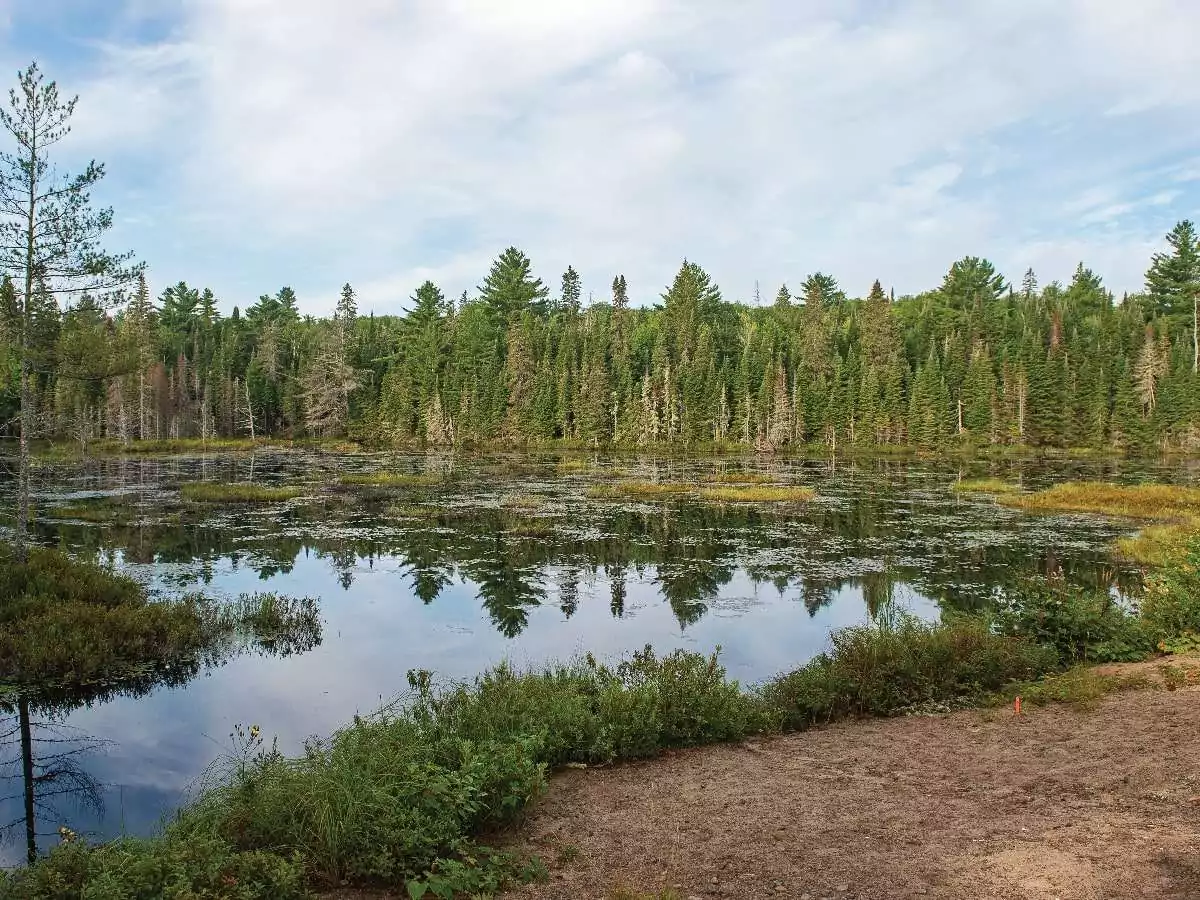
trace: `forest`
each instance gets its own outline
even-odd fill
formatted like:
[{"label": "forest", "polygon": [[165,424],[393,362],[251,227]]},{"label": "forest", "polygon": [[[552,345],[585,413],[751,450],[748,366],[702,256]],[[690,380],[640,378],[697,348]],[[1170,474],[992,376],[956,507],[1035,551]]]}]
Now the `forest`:
[{"label": "forest", "polygon": [[[84,294],[63,310],[49,297],[31,308],[37,436],[79,440],[342,435],[375,446],[540,445],[707,448],[738,447],[775,452],[814,444],[830,447],[993,445],[1106,449],[1136,454],[1200,448],[1200,378],[1197,374],[1196,306],[1200,301],[1200,246],[1193,223],[1183,220],[1149,262],[1144,291],[1116,299],[1082,262],[1068,284],[1039,284],[1033,270],[1011,285],[986,258],[967,257],[952,264],[939,286],[914,296],[891,297],[876,280],[863,298],[850,298],[832,276],[814,272],[793,289],[782,285],[771,302],[729,302],[700,265],[686,260],[656,305],[632,306],[623,275],[613,279],[611,299],[582,305],[579,275],[569,267],[553,292],[534,273],[529,256],[512,247],[498,256],[474,297],[447,298],[431,281],[418,286],[404,316],[359,315],[353,287],[345,285],[328,319],[300,315],[294,290],[284,287],[224,316],[214,292],[179,282],[154,295],[143,275],[125,303],[110,312]],[[12,422],[19,404],[16,354],[5,357],[0,416]],[[13,285],[0,286],[5,305],[13,304]]]}]

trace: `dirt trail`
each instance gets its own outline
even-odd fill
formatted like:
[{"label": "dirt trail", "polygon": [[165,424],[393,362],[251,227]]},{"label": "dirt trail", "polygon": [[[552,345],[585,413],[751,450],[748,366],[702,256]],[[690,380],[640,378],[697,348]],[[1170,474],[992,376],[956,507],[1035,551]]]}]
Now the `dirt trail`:
[{"label": "dirt trail", "polygon": [[683,898],[739,897],[828,898],[1000,898],[1015,900],[1103,900],[1200,897],[1200,687],[1112,695],[1087,712],[1061,706],[1028,709],[1017,719],[1010,709],[840,724],[807,733],[677,753],[642,763],[558,775],[520,832],[523,841],[551,864],[552,881],[515,892],[523,900],[610,898],[621,888],[637,893],[672,888]]}]

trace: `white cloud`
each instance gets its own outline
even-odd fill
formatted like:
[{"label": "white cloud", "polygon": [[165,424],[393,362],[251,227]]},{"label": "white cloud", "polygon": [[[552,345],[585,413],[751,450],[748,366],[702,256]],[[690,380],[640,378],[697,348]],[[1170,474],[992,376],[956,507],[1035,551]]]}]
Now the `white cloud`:
[{"label": "white cloud", "polygon": [[324,309],[347,278],[379,310],[394,308],[428,275],[452,295],[479,283],[493,254],[512,243],[527,249],[548,284],[571,262],[598,294],[623,270],[637,299],[653,300],[685,254],[709,268],[732,298],[821,267],[858,292],[878,276],[902,292],[934,285],[951,260],[964,253],[989,254],[1012,275],[1039,260],[1067,266],[1042,278],[1068,275],[1077,252],[1106,277],[1135,286],[1145,262],[1132,262],[1197,196],[1138,175],[1198,145],[1200,81],[1191,77],[1200,7],[1186,0],[1154,0],[1152,14],[1101,0],[873,4],[632,0],[562,3],[522,0],[395,4],[386,0],[185,0],[176,30],[158,44],[104,47],[83,93],[79,133],[97,152],[153,159],[154,191],[140,196],[153,210],[124,232],[168,281],[186,275],[240,296],[292,281],[311,311]]}]

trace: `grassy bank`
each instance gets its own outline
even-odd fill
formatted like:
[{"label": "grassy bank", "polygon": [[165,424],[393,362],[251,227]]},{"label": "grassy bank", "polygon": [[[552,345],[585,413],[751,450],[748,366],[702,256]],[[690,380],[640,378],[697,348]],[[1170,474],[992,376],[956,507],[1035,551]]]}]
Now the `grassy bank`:
[{"label": "grassy bank", "polygon": [[1190,537],[1200,532],[1200,488],[1168,484],[1138,484],[1130,485],[1091,481],[1063,483],[1042,491],[1001,497],[1000,502],[1007,506],[1037,512],[1069,512],[1092,513],[1144,520],[1149,523],[1136,535],[1119,539],[1115,544],[1117,554],[1128,561],[1160,567],[1180,551]]},{"label": "grassy bank", "polygon": [[85,884],[94,896],[139,898],[160,896],[244,898],[303,896],[305,888],[348,883],[405,886],[412,897],[491,894],[508,881],[537,876],[540,867],[479,846],[480,837],[513,824],[557,768],[650,757],[667,750],[808,727],[848,717],[883,716],[993,702],[1019,691],[1040,700],[1073,700],[1115,686],[1077,674],[1074,665],[1104,660],[1144,658],[1159,649],[1169,651],[1200,632],[1200,542],[1193,542],[1175,564],[1151,577],[1145,600],[1137,614],[1100,593],[1081,592],[1055,582],[1039,582],[1005,599],[992,621],[959,618],[931,625],[906,618],[837,632],[826,653],[762,686],[746,687],[728,678],[717,657],[679,651],[660,658],[647,649],[611,666],[586,656],[570,663],[522,673],[502,665],[466,684],[437,686],[430,672],[410,672],[411,696],[369,717],[358,718],[328,739],[310,742],[302,756],[290,759],[267,748],[256,729],[207,777],[206,786],[157,840],[122,841],[92,850],[73,844],[58,848],[36,866],[0,880],[0,898],[30,900],[81,895]]}]

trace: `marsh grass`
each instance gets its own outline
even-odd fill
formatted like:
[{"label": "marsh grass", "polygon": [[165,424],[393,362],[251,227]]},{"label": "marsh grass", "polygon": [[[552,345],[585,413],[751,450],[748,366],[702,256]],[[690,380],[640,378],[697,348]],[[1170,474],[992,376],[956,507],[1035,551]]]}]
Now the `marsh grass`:
[{"label": "marsh grass", "polygon": [[253,503],[286,501],[303,496],[310,491],[301,486],[277,485],[269,485],[246,483],[195,482],[182,485],[180,490],[181,498],[187,501],[210,503]]},{"label": "marsh grass", "polygon": [[997,696],[996,702],[1010,704],[1019,696],[1023,704],[1042,705],[1053,703],[1070,705],[1082,709],[1092,709],[1101,698],[1116,692],[1145,689],[1154,685],[1152,680],[1145,673],[1119,673],[1101,672],[1092,667],[1078,666],[1059,673],[1053,673],[1036,680],[1015,683],[1008,686]]},{"label": "marsh grass", "polygon": [[556,533],[558,524],[555,520],[546,518],[515,520],[506,525],[505,532],[514,537],[534,539],[552,538]]},{"label": "marsh grass", "polygon": [[810,500],[816,495],[812,489],[798,486],[780,486],[754,485],[752,486],[729,486],[703,489],[700,493],[701,498],[708,501],[764,503],[801,502]]},{"label": "marsh grass", "polygon": [[1125,485],[1102,482],[1074,482],[1061,484],[1039,492],[1000,498],[1002,505],[1033,511],[1059,511],[1093,513],[1153,521],[1134,535],[1118,538],[1113,545],[1115,554],[1123,560],[1147,566],[1162,566],[1179,553],[1190,538],[1200,532],[1200,488],[1168,484],[1147,484]]},{"label": "marsh grass", "polygon": [[130,507],[123,499],[114,497],[103,497],[91,500],[75,502],[52,508],[49,512],[54,517],[92,523],[109,523],[118,522],[128,518],[131,511]]},{"label": "marsh grass", "polygon": [[1126,517],[1169,521],[1175,519],[1185,520],[1194,525],[1200,525],[1200,488],[1168,484],[1143,484],[1127,485],[1103,482],[1068,482],[1041,491],[1003,498],[1001,502],[1007,506],[1036,511],[1057,511],[1095,513]]},{"label": "marsh grass", "polygon": [[696,485],[684,482],[665,482],[634,480],[628,480],[609,484],[591,485],[585,493],[588,498],[595,499],[643,498],[649,499],[671,497],[696,491]]},{"label": "marsh grass", "polygon": [[704,480],[708,483],[734,485],[756,485],[773,483],[780,480],[769,474],[756,472],[744,472],[730,472],[718,473],[707,476]]},{"label": "marsh grass", "polygon": [[561,475],[580,474],[590,470],[591,466],[586,460],[577,458],[567,458],[559,461],[556,467],[557,473]]},{"label": "marsh grass", "polygon": [[338,483],[343,486],[392,487],[407,487],[416,488],[437,486],[446,482],[441,476],[430,474],[404,473],[383,471],[379,472],[348,474],[339,476]]},{"label": "marsh grass", "polygon": [[960,479],[952,484],[951,489],[956,492],[970,493],[1005,494],[1017,494],[1021,492],[1021,488],[1017,485],[997,478],[982,478],[978,479]]}]

